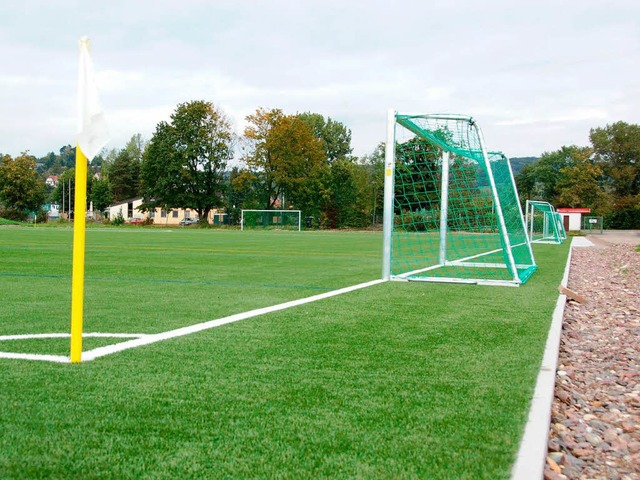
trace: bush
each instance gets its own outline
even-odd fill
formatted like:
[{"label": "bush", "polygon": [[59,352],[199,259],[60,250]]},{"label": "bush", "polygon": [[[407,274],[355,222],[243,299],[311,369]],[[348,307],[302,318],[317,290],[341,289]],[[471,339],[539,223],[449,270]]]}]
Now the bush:
[{"label": "bush", "polygon": [[605,228],[630,230],[635,229],[640,229],[640,198],[636,197],[626,197],[616,202],[613,211],[604,218]]},{"label": "bush", "polygon": [[124,225],[125,221],[125,220],[121,212],[120,212],[111,220],[111,224],[115,226],[119,226]]},{"label": "bush", "polygon": [[28,213],[24,211],[17,210],[12,208],[0,208],[0,217],[10,220],[13,220],[18,222],[22,222],[26,221],[28,217]]},{"label": "bush", "polygon": [[36,214],[35,219],[37,224],[38,223],[44,223],[48,222],[49,218],[49,214],[48,210],[44,209],[40,209]]}]

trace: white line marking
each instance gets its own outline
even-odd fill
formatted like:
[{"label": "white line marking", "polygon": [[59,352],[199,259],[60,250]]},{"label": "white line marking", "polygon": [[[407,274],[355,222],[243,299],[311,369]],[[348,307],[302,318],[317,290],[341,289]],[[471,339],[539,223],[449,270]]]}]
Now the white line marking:
[{"label": "white line marking", "polygon": [[63,356],[51,355],[29,354],[22,353],[0,352],[0,358],[14,359],[29,360],[35,360],[52,362],[59,363],[70,363],[69,357]]},{"label": "white line marking", "polygon": [[[312,296],[287,302],[273,306],[257,309],[209,321],[156,334],[121,334],[99,333],[84,333],[83,337],[95,337],[132,338],[134,339],[82,352],[82,361],[89,361],[126,350],[198,332],[242,320],[278,311],[332,297],[382,283],[382,279],[375,280]],[[4,358],[46,361],[64,363],[70,363],[69,357],[64,356],[0,352],[0,358]],[[67,333],[46,333],[41,334],[6,335],[0,336],[0,340],[16,340],[46,338],[67,338],[71,335]]]},{"label": "white line marking", "polygon": [[[2,341],[36,339],[57,338],[69,338],[71,333],[41,333],[37,334],[27,334],[5,335],[0,335],[0,341]],[[137,334],[115,333],[106,333],[95,332],[91,333],[83,333],[82,338],[139,338],[151,335],[149,334]]]},{"label": "white line marking", "polygon": [[278,311],[328,298],[379,284],[385,281],[381,279],[359,284],[328,292],[268,307],[253,310],[194,325],[136,339],[83,352],[82,357],[82,361],[88,361],[125,350],[191,334],[223,325],[250,318]]}]

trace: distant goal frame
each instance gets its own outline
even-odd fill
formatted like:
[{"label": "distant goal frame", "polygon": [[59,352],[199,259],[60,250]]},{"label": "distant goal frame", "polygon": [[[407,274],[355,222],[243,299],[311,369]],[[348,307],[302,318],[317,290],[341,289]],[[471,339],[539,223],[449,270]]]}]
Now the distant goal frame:
[{"label": "distant goal frame", "polygon": [[[562,218],[553,205],[546,201],[530,200],[526,200],[526,207],[525,218],[527,233],[530,243],[557,244],[562,244],[567,237]],[[535,213],[537,210],[542,216],[542,230],[540,234],[535,230]]]},{"label": "distant goal frame", "polygon": [[280,210],[258,209],[242,209],[241,211],[240,228],[241,232],[245,230],[245,212],[257,212],[265,214],[267,213],[272,214],[280,214],[295,213],[297,214],[298,222],[297,230],[295,229],[287,229],[293,231],[302,231],[302,221],[301,210]]}]

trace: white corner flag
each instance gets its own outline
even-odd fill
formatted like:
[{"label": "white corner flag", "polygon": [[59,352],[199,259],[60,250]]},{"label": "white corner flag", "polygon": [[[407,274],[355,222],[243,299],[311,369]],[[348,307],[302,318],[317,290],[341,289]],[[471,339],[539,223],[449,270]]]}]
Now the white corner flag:
[{"label": "white corner flag", "polygon": [[90,54],[90,42],[88,37],[81,37],[79,44],[79,58],[77,108],[78,108],[77,117],[78,121],[77,142],[84,154],[90,162],[108,142],[110,138],[107,124],[99,100],[93,72],[93,64]]}]

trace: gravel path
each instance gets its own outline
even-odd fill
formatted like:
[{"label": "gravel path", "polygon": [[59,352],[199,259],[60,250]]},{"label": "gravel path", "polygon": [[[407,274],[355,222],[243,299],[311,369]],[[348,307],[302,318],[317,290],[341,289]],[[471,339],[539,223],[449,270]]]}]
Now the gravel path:
[{"label": "gravel path", "polygon": [[584,305],[570,300],[566,305],[556,380],[555,395],[552,411],[545,479],[602,479],[621,480],[640,479],[640,255],[631,244],[611,243],[612,239],[593,236],[594,247],[573,249],[568,287],[588,300]]}]

